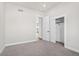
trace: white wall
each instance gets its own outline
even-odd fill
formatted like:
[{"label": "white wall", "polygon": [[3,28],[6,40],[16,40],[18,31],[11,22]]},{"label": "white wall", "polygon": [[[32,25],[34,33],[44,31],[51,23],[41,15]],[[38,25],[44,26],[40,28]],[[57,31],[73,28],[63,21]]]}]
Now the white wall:
[{"label": "white wall", "polygon": [[0,1],[0,53],[1,53],[4,47],[4,16],[5,18],[4,11],[4,3],[1,3]]},{"label": "white wall", "polygon": [[[65,29],[65,47],[76,51],[79,52],[79,3],[62,3],[62,4],[53,9],[47,13],[47,15],[52,16],[55,18],[55,17],[64,16],[65,16],[65,26],[64,24],[65,28],[64,31]],[[53,34],[55,34],[54,32]]]},{"label": "white wall", "polygon": [[[8,46],[8,44],[12,44],[20,42],[25,42],[38,40],[36,38],[36,23],[37,17],[41,15],[41,13],[36,11],[31,10],[20,6],[10,4],[6,4],[6,13],[5,26],[5,39],[6,41],[5,42]],[[19,12],[18,9],[22,9],[23,11],[24,12]]]}]

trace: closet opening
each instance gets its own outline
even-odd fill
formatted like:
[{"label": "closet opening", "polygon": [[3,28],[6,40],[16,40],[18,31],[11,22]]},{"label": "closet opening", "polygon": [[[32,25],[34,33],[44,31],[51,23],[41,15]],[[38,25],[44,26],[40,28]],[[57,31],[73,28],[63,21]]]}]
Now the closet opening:
[{"label": "closet opening", "polygon": [[64,17],[58,17],[60,18],[56,18],[56,43],[62,46],[64,46]]}]

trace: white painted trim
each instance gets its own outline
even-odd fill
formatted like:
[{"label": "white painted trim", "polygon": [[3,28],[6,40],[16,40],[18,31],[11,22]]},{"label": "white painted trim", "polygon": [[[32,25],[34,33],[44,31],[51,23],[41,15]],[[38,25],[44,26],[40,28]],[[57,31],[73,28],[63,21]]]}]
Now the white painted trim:
[{"label": "white painted trim", "polygon": [[71,47],[66,47],[66,46],[64,47],[75,52],[79,53],[79,50],[75,49]]},{"label": "white painted trim", "polygon": [[5,46],[3,46],[0,50],[0,55],[2,53],[5,48]]},{"label": "white painted trim", "polygon": [[5,44],[6,48],[8,46],[18,45],[19,44],[28,43],[38,41],[36,40],[32,40],[30,41],[18,42],[15,43]]},{"label": "white painted trim", "polygon": [[[66,16],[67,18],[66,14],[65,14],[58,16],[54,16],[54,20],[57,18],[64,17],[64,47],[66,43]],[[55,38],[55,42],[56,44],[56,40]]]}]

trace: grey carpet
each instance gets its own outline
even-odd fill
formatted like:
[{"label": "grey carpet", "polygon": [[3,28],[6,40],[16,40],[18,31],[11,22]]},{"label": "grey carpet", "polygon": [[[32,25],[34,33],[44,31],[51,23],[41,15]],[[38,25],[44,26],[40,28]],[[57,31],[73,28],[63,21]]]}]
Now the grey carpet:
[{"label": "grey carpet", "polygon": [[39,41],[29,43],[21,44],[12,46],[6,47],[1,55],[2,56],[79,56],[79,54],[75,52],[69,50],[63,47],[62,45],[55,43],[47,42],[49,41],[37,40]]}]

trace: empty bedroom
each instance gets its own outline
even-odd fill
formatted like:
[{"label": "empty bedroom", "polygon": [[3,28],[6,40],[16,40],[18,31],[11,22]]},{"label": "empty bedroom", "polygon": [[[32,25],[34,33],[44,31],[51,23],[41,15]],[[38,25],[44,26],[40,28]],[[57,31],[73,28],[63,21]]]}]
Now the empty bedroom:
[{"label": "empty bedroom", "polygon": [[79,56],[79,2],[0,2],[0,56]]}]

